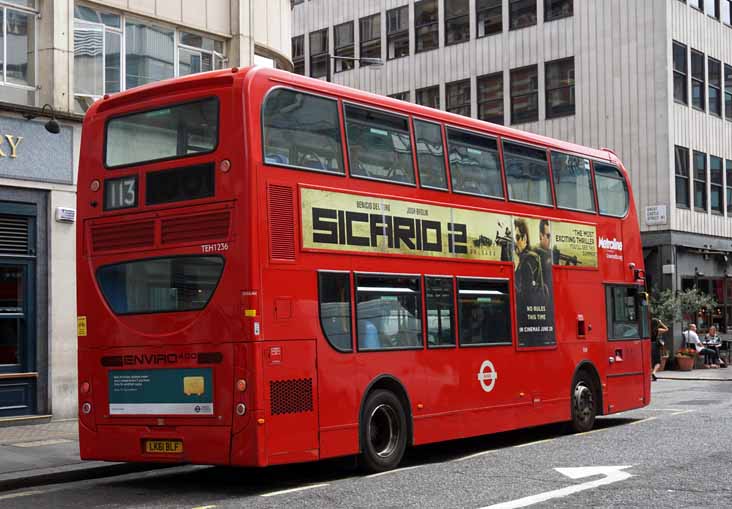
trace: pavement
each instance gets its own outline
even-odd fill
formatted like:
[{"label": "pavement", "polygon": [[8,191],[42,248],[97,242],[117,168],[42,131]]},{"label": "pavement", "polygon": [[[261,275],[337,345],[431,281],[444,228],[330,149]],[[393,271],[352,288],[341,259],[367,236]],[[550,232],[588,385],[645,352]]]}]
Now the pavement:
[{"label": "pavement", "polygon": [[[102,462],[98,461],[82,461],[79,456],[78,428],[76,419],[59,419],[41,423],[6,426],[0,420],[0,492],[27,487],[105,477],[161,468],[170,468],[171,465]],[[658,380],[719,381],[732,381],[732,368],[725,369],[697,369],[690,371],[661,371],[657,373]]]}]

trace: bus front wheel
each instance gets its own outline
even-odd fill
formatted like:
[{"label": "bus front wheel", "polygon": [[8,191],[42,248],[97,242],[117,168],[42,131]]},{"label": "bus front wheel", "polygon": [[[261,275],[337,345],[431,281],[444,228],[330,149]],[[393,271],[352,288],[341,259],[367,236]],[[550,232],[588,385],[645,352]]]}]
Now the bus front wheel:
[{"label": "bus front wheel", "polygon": [[379,472],[393,469],[400,463],[406,449],[407,439],[407,427],[405,411],[399,399],[391,392],[384,390],[377,390],[370,394],[365,403],[361,421],[362,460],[366,470],[372,472]]},{"label": "bus front wheel", "polygon": [[585,373],[579,373],[574,382],[572,390],[572,416],[571,427],[576,432],[585,432],[592,429],[597,413],[597,400],[595,396],[594,385],[592,379]]}]

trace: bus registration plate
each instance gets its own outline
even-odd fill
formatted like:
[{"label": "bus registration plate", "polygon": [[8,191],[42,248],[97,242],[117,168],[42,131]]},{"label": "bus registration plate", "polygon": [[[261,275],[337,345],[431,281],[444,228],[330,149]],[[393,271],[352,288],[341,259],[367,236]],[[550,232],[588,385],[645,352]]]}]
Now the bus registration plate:
[{"label": "bus registration plate", "polygon": [[182,441],[176,440],[145,440],[145,453],[181,454],[183,451],[183,445]]}]

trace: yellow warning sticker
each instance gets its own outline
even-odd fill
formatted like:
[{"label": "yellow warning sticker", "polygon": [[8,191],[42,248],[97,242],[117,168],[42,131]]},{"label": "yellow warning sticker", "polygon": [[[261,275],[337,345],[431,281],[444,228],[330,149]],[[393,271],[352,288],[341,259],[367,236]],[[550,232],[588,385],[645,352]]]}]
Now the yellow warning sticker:
[{"label": "yellow warning sticker", "polygon": [[184,394],[187,396],[195,395],[200,396],[205,393],[205,380],[203,376],[187,376],[183,378]]},{"label": "yellow warning sticker", "polygon": [[77,319],[77,333],[78,337],[87,336],[87,317],[85,316],[78,316]]}]

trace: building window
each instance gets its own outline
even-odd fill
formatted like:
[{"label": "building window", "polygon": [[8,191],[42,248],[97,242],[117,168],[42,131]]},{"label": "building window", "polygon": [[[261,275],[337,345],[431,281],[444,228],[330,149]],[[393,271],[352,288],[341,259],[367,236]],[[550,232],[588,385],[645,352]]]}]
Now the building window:
[{"label": "building window", "polygon": [[673,43],[673,84],[674,100],[684,104],[688,104],[688,81],[687,58],[687,47],[675,41]]},{"label": "building window", "polygon": [[707,15],[716,19],[719,19],[719,0],[707,0],[703,6]]},{"label": "building window", "polygon": [[344,57],[344,59],[334,58],[334,72],[338,73],[344,71],[354,69],[354,25],[353,20],[345,23],[334,26],[334,56],[339,57]]},{"label": "building window", "polygon": [[387,11],[387,58],[388,60],[409,56],[409,35],[408,12],[408,6],[407,5]]},{"label": "building window", "polygon": [[722,0],[720,5],[721,9],[721,21],[727,25],[732,25],[732,0]]},{"label": "building window", "polygon": [[536,65],[510,70],[511,106],[511,123],[515,124],[534,121],[538,120],[538,67]]},{"label": "building window", "polygon": [[410,94],[409,90],[404,92],[400,92],[388,95],[388,97],[395,99],[404,101],[409,102],[410,98]]},{"label": "building window", "polygon": [[732,216],[732,160],[725,160],[726,196],[726,210],[728,216]]},{"label": "building window", "polygon": [[18,8],[0,5],[0,85],[7,86],[2,93],[3,100],[28,104],[35,104],[35,98],[37,50],[36,43],[36,20],[39,14],[35,9],[36,0],[14,0],[6,3],[18,4]]},{"label": "building window", "polygon": [[690,204],[689,199],[689,149],[675,145],[675,184],[676,204],[677,208],[689,208]]},{"label": "building window", "polygon": [[224,67],[223,41],[217,40],[192,33],[183,31],[178,31],[179,38],[178,51],[179,55],[178,62],[178,76],[181,76],[219,69]]},{"label": "building window", "polygon": [[727,120],[732,121],[732,66],[725,64],[724,67],[724,102],[725,116]]},{"label": "building window", "polygon": [[310,76],[314,78],[328,78],[329,51],[328,44],[328,28],[309,33],[309,40],[310,46],[309,50],[310,58]]},{"label": "building window", "polygon": [[509,26],[511,30],[519,29],[537,24],[537,9],[536,0],[509,0]]},{"label": "building window", "polygon": [[291,8],[297,5],[304,3],[305,0],[290,0],[291,6]]},{"label": "building window", "polygon": [[445,45],[455,44],[469,40],[470,36],[469,23],[469,4],[468,0],[445,0]]},{"label": "building window", "polygon": [[[152,24],[146,21],[137,20],[109,11],[76,4],[74,11],[74,93],[77,110],[86,111],[93,101],[108,93],[113,93],[168,78],[223,68],[225,61],[223,41],[191,32]],[[298,49],[302,55],[302,39],[293,38],[293,56]]]},{"label": "building window", "polygon": [[295,74],[305,75],[304,45],[304,35],[300,35],[292,38],[292,54],[294,69]]},{"label": "building window", "polygon": [[711,211],[721,214],[723,213],[723,161],[720,157],[710,156],[710,182],[711,186],[710,193],[710,205]]},{"label": "building window", "polygon": [[471,112],[471,102],[470,98],[471,92],[471,86],[470,79],[463,80],[449,83],[446,84],[446,102],[447,100],[446,110],[449,112],[469,117]]},{"label": "building window", "polygon": [[504,105],[503,82],[503,72],[493,74],[479,77],[477,81],[478,119],[502,125],[504,124]]},{"label": "building window", "polygon": [[704,111],[705,109],[705,79],[704,58],[704,54],[692,49],[691,52],[691,63],[692,85],[692,106],[697,109]]},{"label": "building window", "polygon": [[[381,55],[380,14],[376,14],[359,19],[360,48],[360,59],[368,58],[377,60],[381,59]],[[370,65],[374,62],[359,60],[360,66],[365,66]]]},{"label": "building window", "polygon": [[544,7],[545,8],[544,15],[544,21],[550,21],[573,16],[573,0],[545,0]]},{"label": "building window", "polygon": [[574,57],[545,63],[546,109],[546,118],[553,118],[575,114],[575,84]]},{"label": "building window", "polygon": [[415,51],[417,53],[434,49],[439,46],[438,27],[438,13],[437,0],[423,0],[414,3],[415,16],[415,36],[416,38]]},{"label": "building window", "polygon": [[709,106],[709,113],[721,117],[722,113],[721,80],[722,80],[721,71],[721,62],[712,58],[708,58],[708,84]]},{"label": "building window", "polygon": [[[699,10],[703,10],[704,8],[704,0],[689,0],[688,2],[690,6],[694,8]],[[714,0],[709,0],[712,1]]]},{"label": "building window", "polygon": [[701,152],[693,151],[693,158],[694,182],[694,208],[696,211],[705,212],[707,211],[707,189],[706,191],[707,181],[706,154]]},{"label": "building window", "polygon": [[502,32],[502,0],[477,0],[476,6],[477,16],[477,37],[482,37]]},{"label": "building window", "polygon": [[433,108],[438,109],[440,108],[439,86],[435,85],[435,86],[428,87],[416,90],[416,104]]}]

